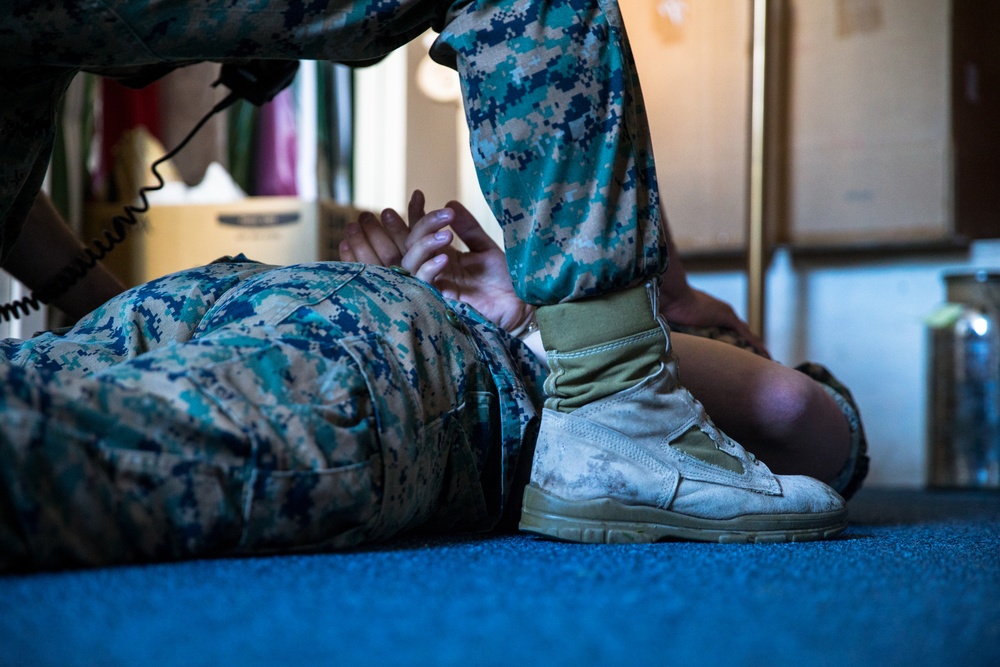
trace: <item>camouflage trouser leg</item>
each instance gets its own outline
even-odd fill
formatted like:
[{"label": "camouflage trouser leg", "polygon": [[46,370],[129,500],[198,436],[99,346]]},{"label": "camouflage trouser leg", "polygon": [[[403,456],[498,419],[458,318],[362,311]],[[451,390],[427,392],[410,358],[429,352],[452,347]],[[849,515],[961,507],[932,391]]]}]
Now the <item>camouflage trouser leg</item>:
[{"label": "camouflage trouser leg", "polygon": [[[234,334],[167,346],[94,378],[70,381],[47,378],[31,369],[0,367],[4,421],[0,434],[0,516],[0,566],[39,568],[177,559],[285,549],[348,546],[362,542],[378,513],[381,493],[381,455],[364,406],[369,405],[367,386],[346,352],[321,364],[292,345]],[[303,382],[332,383],[327,405],[296,404],[294,386],[271,386],[271,404],[249,405],[259,375],[317,366],[323,366],[311,379],[298,374]],[[270,437],[253,438],[245,425],[232,418],[237,409]],[[329,439],[326,452],[315,431]]]},{"label": "camouflage trouser leg", "polygon": [[90,313],[69,330],[58,333],[47,332],[24,341],[14,339],[0,340],[0,360],[22,367],[30,366],[45,373],[58,373],[60,378],[85,377],[159,347],[190,340],[202,318],[221,296],[248,277],[270,267],[255,262],[219,262],[177,273],[140,285],[113,298]]},{"label": "camouflage trouser leg", "polygon": [[605,293],[634,285],[664,270],[666,257],[659,226],[658,194],[647,124],[635,68],[617,3],[613,0],[486,0],[469,3],[453,14],[431,53],[439,62],[454,63],[461,75],[474,159],[482,188],[503,227],[509,267],[520,296],[531,304],[549,304]]},{"label": "camouflage trouser leg", "polygon": [[[151,290],[134,301],[135,310],[161,320],[160,332],[174,332],[140,354],[116,351],[113,343],[98,340],[101,328],[88,318],[78,326],[94,331],[95,346],[83,346],[87,334],[71,331],[62,350],[57,341],[46,341],[24,367],[0,362],[0,569],[119,563],[279,551],[329,549],[380,540],[439,517],[442,525],[470,525],[486,520],[478,473],[482,466],[469,452],[469,438],[482,414],[473,397],[484,389],[476,346],[448,321],[446,307],[418,282],[354,265],[330,265],[306,270],[281,269],[244,280],[221,296],[186,341],[185,326],[169,324],[169,310],[160,307],[171,290],[170,278],[156,282],[163,294]],[[86,373],[69,364],[88,349],[97,360]],[[132,336],[128,344],[151,338]]]}]

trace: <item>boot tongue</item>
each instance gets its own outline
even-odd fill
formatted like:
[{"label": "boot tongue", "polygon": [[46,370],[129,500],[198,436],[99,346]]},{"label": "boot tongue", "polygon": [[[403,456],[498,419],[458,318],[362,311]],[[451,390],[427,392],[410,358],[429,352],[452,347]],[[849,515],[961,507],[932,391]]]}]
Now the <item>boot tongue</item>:
[{"label": "boot tongue", "polygon": [[738,474],[745,474],[745,468],[740,460],[720,449],[712,437],[696,426],[693,426],[677,438],[669,443],[670,446],[706,463],[725,469]]}]

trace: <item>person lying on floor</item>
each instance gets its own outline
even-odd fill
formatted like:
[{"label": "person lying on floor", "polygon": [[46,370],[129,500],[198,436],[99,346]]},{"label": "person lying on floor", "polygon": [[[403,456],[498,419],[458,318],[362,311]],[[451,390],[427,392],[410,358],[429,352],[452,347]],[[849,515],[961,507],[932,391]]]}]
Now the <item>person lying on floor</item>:
[{"label": "person lying on floor", "polygon": [[[381,542],[407,531],[485,531],[518,512],[517,496],[525,483],[543,392],[544,366],[523,342],[503,330],[527,313],[496,266],[503,256],[464,209],[457,205],[422,216],[402,244],[401,269],[341,261],[274,267],[235,257],[154,280],[113,298],[65,332],[0,341],[0,570],[15,570],[334,549]],[[634,524],[605,526],[611,539],[785,540],[827,537],[831,518],[812,506],[799,517],[790,511],[769,524],[783,496],[769,496],[766,512],[749,503],[723,520],[682,513],[675,506],[688,499],[678,492],[673,505],[655,510],[637,537]],[[762,432],[757,444],[777,469],[818,474],[850,491],[860,468],[842,443],[775,438]],[[690,341],[692,358],[705,346],[722,347],[746,380],[756,374],[787,393],[778,365],[710,340]],[[783,488],[795,485],[826,494],[839,522],[840,497],[819,482],[800,476],[776,476],[734,444],[745,474],[767,475]],[[831,382],[829,394],[848,415],[857,452],[861,429],[846,392]],[[434,231],[448,223],[473,249],[465,255],[441,250],[452,234]],[[821,444],[841,452],[839,462],[802,452]],[[820,401],[812,416],[817,420],[832,418],[836,411]],[[787,432],[810,424],[799,415],[790,415]],[[766,411],[750,405],[748,425]],[[691,485],[695,493],[712,489],[709,481]],[[359,242],[345,254],[365,254]],[[533,531],[529,513],[521,525]]]}]

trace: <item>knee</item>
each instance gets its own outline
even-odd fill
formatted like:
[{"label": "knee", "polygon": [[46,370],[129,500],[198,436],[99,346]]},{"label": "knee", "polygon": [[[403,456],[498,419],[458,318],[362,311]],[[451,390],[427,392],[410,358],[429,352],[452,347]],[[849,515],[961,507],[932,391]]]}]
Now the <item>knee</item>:
[{"label": "knee", "polygon": [[828,398],[822,388],[810,378],[798,372],[790,372],[783,368],[781,372],[769,374],[761,383],[754,401],[761,425],[766,431],[770,439],[779,442],[795,436],[800,433],[811,424],[819,420]]}]

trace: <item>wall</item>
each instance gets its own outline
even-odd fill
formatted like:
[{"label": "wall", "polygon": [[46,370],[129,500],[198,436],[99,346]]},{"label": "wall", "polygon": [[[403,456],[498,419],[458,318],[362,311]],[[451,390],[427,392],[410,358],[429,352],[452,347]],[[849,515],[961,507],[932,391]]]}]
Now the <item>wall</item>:
[{"label": "wall", "polygon": [[[775,96],[769,113],[776,115],[767,143],[775,153],[770,178],[780,197],[771,223],[782,239],[801,245],[817,245],[940,239],[952,230],[950,111],[950,0],[773,0],[771,21]],[[629,0],[621,4],[643,89],[660,181],[673,221],[674,236],[681,248],[706,251],[740,249],[745,243],[750,47],[753,3],[746,0]]]},{"label": "wall", "polygon": [[788,237],[797,245],[926,239],[946,237],[952,228],[950,105],[950,0],[793,0],[789,1],[788,108]]},{"label": "wall", "polygon": [[671,218],[679,222],[673,225],[674,238],[680,247],[693,250],[739,249],[745,245],[746,192],[748,145],[750,16],[752,4],[749,0],[665,0],[626,0],[620,3],[641,81],[657,166],[658,177]]},{"label": "wall", "polygon": [[[355,71],[355,206],[375,211],[391,206],[404,213],[411,193],[418,188],[426,195],[428,209],[440,207],[461,194],[461,182],[469,173],[460,174],[461,167],[472,168],[456,73],[430,61],[427,52],[433,40],[433,33],[429,33],[397,50],[377,65]],[[421,79],[418,73],[432,74]]]}]

